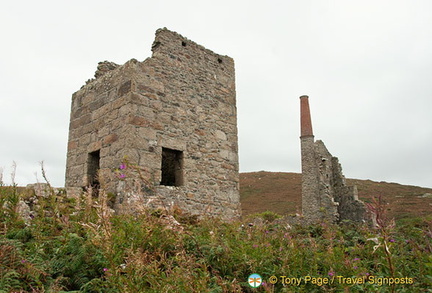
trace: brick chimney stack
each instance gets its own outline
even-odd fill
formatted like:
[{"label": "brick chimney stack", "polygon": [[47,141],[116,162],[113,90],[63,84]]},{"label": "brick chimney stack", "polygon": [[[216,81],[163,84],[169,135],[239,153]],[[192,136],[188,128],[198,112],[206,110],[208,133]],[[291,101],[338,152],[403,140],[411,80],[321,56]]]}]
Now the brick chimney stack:
[{"label": "brick chimney stack", "polygon": [[311,118],[309,106],[308,96],[304,95],[300,97],[301,125],[301,134],[300,138],[301,142],[301,152],[302,174],[302,213],[306,220],[311,223],[318,222],[322,216],[321,207],[319,177],[319,170],[315,160],[315,143],[312,128]]},{"label": "brick chimney stack", "polygon": [[301,119],[301,137],[312,136],[313,136],[312,124],[311,119],[309,104],[308,99],[309,97],[306,95],[304,95],[300,97],[300,101]]}]

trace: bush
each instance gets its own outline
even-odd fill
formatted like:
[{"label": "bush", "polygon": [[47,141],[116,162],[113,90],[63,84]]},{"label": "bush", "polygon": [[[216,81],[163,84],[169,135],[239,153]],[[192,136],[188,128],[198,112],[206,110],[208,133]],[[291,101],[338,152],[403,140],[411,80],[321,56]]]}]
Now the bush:
[{"label": "bush", "polygon": [[[377,229],[351,223],[340,225],[323,224],[306,226],[295,225],[291,227],[283,225],[277,214],[269,212],[258,215],[261,220],[250,219],[246,222],[223,222],[217,219],[196,219],[176,211],[172,216],[164,212],[145,211],[139,215],[114,216],[102,213],[101,205],[73,209],[70,202],[52,198],[43,199],[45,212],[37,210],[36,217],[26,224],[14,212],[13,204],[19,201],[21,196],[10,189],[6,191],[0,189],[0,203],[10,205],[1,212],[0,249],[0,288],[6,292],[55,292],[76,290],[82,292],[341,292],[427,292],[432,286],[432,222],[430,218],[416,219],[402,219],[395,227],[390,220]],[[408,279],[412,284],[389,285],[376,282],[350,283],[345,280],[368,280]],[[253,273],[261,274],[265,284],[256,289],[249,287],[247,277]],[[282,276],[289,278],[301,278],[301,285],[282,284]],[[312,278],[333,280],[333,284],[321,284],[305,281],[307,275]],[[271,276],[276,276],[277,282],[273,285],[269,281]],[[175,217],[181,224],[170,223]],[[250,221],[259,224],[248,225]]]}]

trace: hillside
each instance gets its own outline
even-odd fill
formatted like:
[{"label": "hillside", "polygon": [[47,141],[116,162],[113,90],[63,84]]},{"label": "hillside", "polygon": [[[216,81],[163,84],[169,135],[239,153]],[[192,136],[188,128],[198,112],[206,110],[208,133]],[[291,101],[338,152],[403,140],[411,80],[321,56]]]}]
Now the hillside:
[{"label": "hillside", "polygon": [[[299,213],[301,210],[301,174],[297,173],[265,172],[261,171],[262,172],[240,173],[240,192],[243,215],[263,212],[269,210],[283,215]],[[370,201],[371,197],[381,195],[388,204],[388,212],[389,216],[399,219],[414,216],[424,216],[432,213],[432,189],[384,182],[376,182],[368,180],[347,179],[347,185],[357,185],[360,199],[367,202]]]}]

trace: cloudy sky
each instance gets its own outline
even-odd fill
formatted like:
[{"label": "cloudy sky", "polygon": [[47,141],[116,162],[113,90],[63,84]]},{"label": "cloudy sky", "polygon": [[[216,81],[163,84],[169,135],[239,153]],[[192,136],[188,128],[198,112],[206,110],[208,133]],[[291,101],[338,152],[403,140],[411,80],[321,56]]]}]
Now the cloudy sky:
[{"label": "cloudy sky", "polygon": [[17,165],[15,180],[20,186],[42,180],[39,164],[43,160],[48,176],[54,186],[64,186],[64,179],[71,95],[93,76],[99,61],[107,60],[122,64],[133,57],[141,61],[151,56],[151,47],[156,29],[166,27],[220,54],[232,56],[235,60],[240,154],[240,167],[242,172],[265,170],[272,171],[300,172],[299,95],[309,95],[315,138],[323,140],[332,154],[340,158],[346,177],[432,187],[432,1],[333,0],[255,1],[251,0],[187,1],[144,1],[90,1],[29,0],[25,1],[2,1],[0,7],[0,166],[3,170],[3,181],[10,184],[13,160]]}]

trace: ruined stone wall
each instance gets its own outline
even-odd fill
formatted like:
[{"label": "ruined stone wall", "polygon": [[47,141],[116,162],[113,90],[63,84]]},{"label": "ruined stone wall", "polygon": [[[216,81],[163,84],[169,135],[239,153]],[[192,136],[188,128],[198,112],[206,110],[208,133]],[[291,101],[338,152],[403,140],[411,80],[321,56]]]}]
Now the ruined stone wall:
[{"label": "ruined stone wall", "polygon": [[318,221],[322,218],[321,205],[319,179],[319,175],[318,170],[316,167],[316,161],[314,149],[314,138],[311,134],[311,136],[301,136],[302,170],[302,213],[306,218],[312,222]]},{"label": "ruined stone wall", "polygon": [[338,204],[334,197],[335,193],[333,182],[334,175],[333,170],[332,160],[332,156],[327,149],[324,144],[321,140],[314,141],[314,147],[315,167],[318,171],[319,175],[318,180],[319,187],[320,207],[320,211],[323,217],[332,221],[339,221]]},{"label": "ruined stone wall", "polygon": [[356,186],[347,186],[345,178],[342,171],[342,168],[337,157],[332,157],[332,184],[334,191],[334,198],[338,204],[339,221],[350,220],[350,221],[361,222],[368,221],[368,218],[366,208],[364,204],[358,197],[358,191]]},{"label": "ruined stone wall", "polygon": [[315,143],[316,163],[319,168],[320,178],[320,195],[328,201],[323,204],[329,214],[334,216],[335,221],[339,221],[349,220],[357,222],[361,222],[366,220],[366,210],[363,202],[358,199],[358,194],[356,186],[347,186],[345,178],[342,171],[342,168],[337,157],[332,156],[322,141],[318,140]]},{"label": "ruined stone wall", "polygon": [[301,138],[302,178],[302,212],[306,223],[316,223],[321,221],[338,222],[346,220],[361,222],[366,220],[366,210],[363,202],[358,199],[357,191],[356,187],[346,186],[345,178],[340,164],[338,158],[332,156],[324,144],[321,140],[314,141],[308,100],[308,96],[301,96]]},{"label": "ruined stone wall", "polygon": [[66,187],[82,187],[91,184],[93,180],[91,165],[98,163],[101,171],[112,171],[119,166],[124,158],[141,169],[148,182],[137,188],[135,179],[127,178],[105,182],[109,190],[117,194],[115,208],[119,212],[131,212],[143,204],[155,207],[175,205],[190,213],[229,217],[238,216],[240,212],[239,193],[239,175],[234,61],[231,57],[219,55],[167,29],[161,29],[156,32],[156,37],[152,47],[152,57],[140,62],[133,59],[121,66],[101,66],[96,79],[90,81],[73,95],[68,150],[66,177]]},{"label": "ruined stone wall", "polygon": [[313,136],[301,137],[302,167],[302,212],[307,223],[315,223],[323,221],[336,222],[339,216],[337,210],[338,204],[334,201],[333,196],[334,192],[332,184],[332,166],[327,163],[331,159],[331,155],[328,152],[323,143],[319,140],[315,142]]}]

